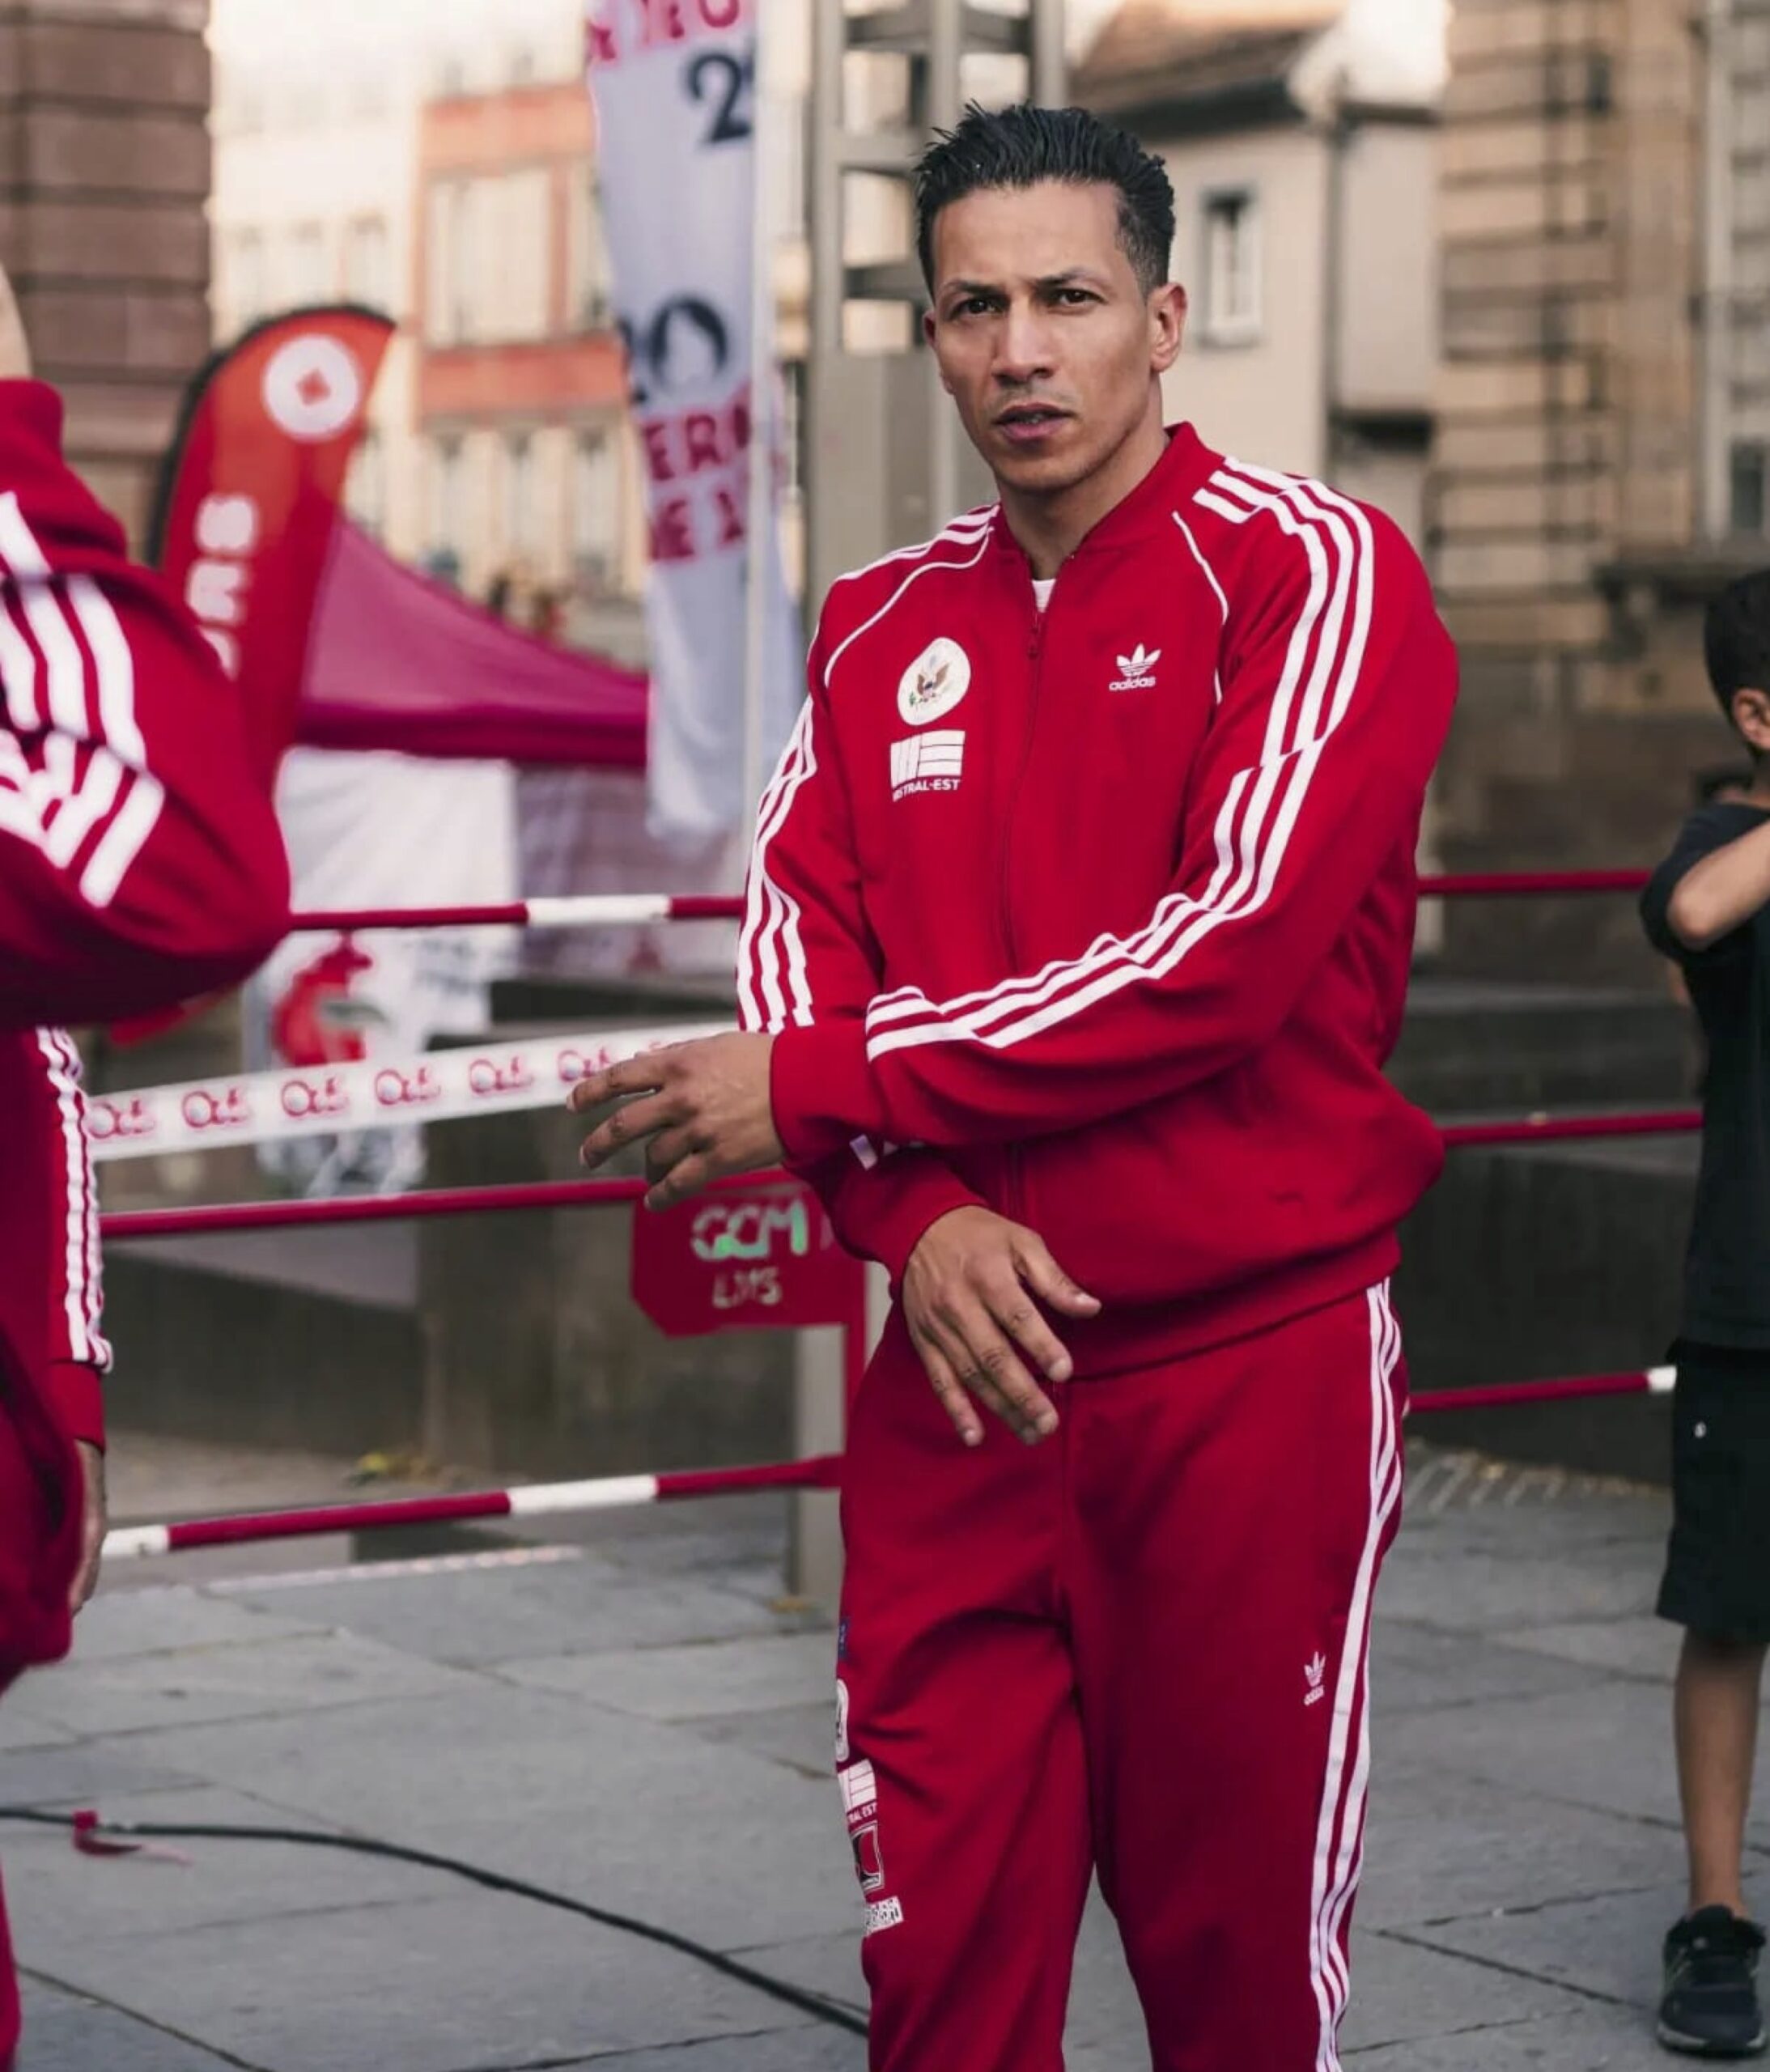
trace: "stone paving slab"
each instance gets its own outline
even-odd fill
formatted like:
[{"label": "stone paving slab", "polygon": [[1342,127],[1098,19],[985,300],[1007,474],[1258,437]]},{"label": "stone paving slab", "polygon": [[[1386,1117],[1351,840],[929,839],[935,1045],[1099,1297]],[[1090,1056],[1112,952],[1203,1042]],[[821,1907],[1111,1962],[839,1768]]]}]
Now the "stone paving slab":
[{"label": "stone paving slab", "polygon": [[690,1646],[550,1658],[510,1666],[505,1671],[511,1680],[582,1697],[605,1709],[665,1722],[778,1710],[788,1705],[821,1703],[831,1724],[830,1739],[833,1747],[834,1654],[833,1636],[826,1631],[757,1640],[728,1647]]},{"label": "stone paving slab", "polygon": [[[1564,1803],[1658,1821],[1674,1829],[1679,1817],[1676,1781],[1671,1757],[1669,1709],[1665,1692],[1639,1680],[1607,1679],[1586,1689],[1405,1717],[1386,1724],[1382,1745],[1391,1760],[1489,1780],[1516,1790]],[[1770,1845],[1770,1811],[1761,1805],[1749,1831],[1757,1846]]]},{"label": "stone paving slab", "polygon": [[805,2020],[685,1958],[580,1920],[485,1892],[354,1908],[210,1926],[202,1933],[200,1958],[190,1937],[173,1933],[83,1939],[48,1951],[33,1930],[21,1938],[21,1961],[76,1989],[86,1989],[265,2072],[486,2072],[754,2031],[763,2017],[779,2030]]},{"label": "stone paving slab", "polygon": [[1480,1706],[1500,1700],[1586,1688],[1592,1679],[1584,1667],[1555,1658],[1551,1650],[1529,1652],[1476,1635],[1447,1633],[1395,1620],[1380,1623],[1373,1637],[1372,1684],[1386,1718],[1459,1705]]},{"label": "stone paving slab", "polygon": [[1583,1548],[1533,1560],[1521,1547],[1502,1553],[1457,1544],[1440,1535],[1430,1546],[1403,1540],[1385,1569],[1379,1597],[1383,1617],[1451,1632],[1493,1634],[1514,1628],[1649,1613],[1658,1587],[1658,1558],[1644,1561],[1641,1548],[1625,1560],[1613,1549]]},{"label": "stone paving slab", "polygon": [[815,1702],[773,1710],[696,1717],[693,1722],[694,1730],[702,1739],[740,1747],[753,1755],[780,1764],[801,1775],[823,1781],[829,1778],[833,1747],[832,1707],[826,1698]]},{"label": "stone paving slab", "polygon": [[[284,1843],[196,1839],[171,1845],[190,1860],[183,1864],[141,1855],[102,1858],[78,1853],[63,1832],[0,1825],[8,1885],[19,1896],[18,1913],[48,1964],[66,1942],[206,1929],[210,1926],[401,1900],[422,1900],[455,1893],[461,1888],[435,1870],[340,1851],[298,1849]],[[305,1830],[324,1827],[308,1815],[231,1790],[206,1787],[197,1790],[103,1795],[102,1811],[108,1819],[168,1825],[275,1827]]]},{"label": "stone paving slab", "polygon": [[[690,1576],[645,1577],[592,1556],[581,1561],[518,1569],[490,1569],[452,1575],[444,1590],[424,1574],[401,1574],[386,1582],[353,1581],[334,1588],[319,1586],[301,1591],[301,1615],[447,1665],[478,1667],[573,1654],[717,1641],[791,1629],[763,1603]],[[289,1611],[288,1593],[270,1591],[260,1597],[236,1595],[228,1601],[270,1613]]]},{"label": "stone paving slab", "polygon": [[1499,1634],[1494,1637],[1505,1647],[1552,1657],[1565,1663],[1669,1685],[1675,1672],[1682,1631],[1656,1616],[1638,1616],[1593,1622],[1576,1622]]},{"label": "stone paving slab", "polygon": [[226,2072],[239,2062],[217,2056],[189,2039],[167,2033],[122,2010],[91,2001],[27,1976],[22,1983],[26,2036],[16,2072]]},{"label": "stone paving slab", "polygon": [[[1352,2053],[1346,2057],[1347,2072],[1665,2072],[1678,2065],[1653,2040],[1649,2027],[1632,2011],[1591,2005],[1564,2015],[1515,2023],[1505,2017],[1503,1993],[1497,1993],[1492,2020],[1458,2034]],[[1076,2066],[1069,2072],[1097,2072],[1097,2068]]]},{"label": "stone paving slab", "polygon": [[[130,1571],[124,1568],[80,1613],[70,1667],[86,1669],[101,1662],[131,1660],[146,1655],[310,1636],[330,1628],[312,1616],[310,1606],[298,1611],[288,1600],[261,1610],[235,1599],[218,1596],[184,1584],[128,1588]],[[19,1690],[29,1690],[36,1680],[63,1673],[58,1667],[26,1678]]]},{"label": "stone paving slab", "polygon": [[[1656,1998],[1657,1968],[1641,1963],[1641,1952],[1657,1952],[1661,1938],[1684,1904],[1681,1884],[1675,1878],[1660,1880],[1653,1887],[1440,1924],[1422,1932],[1436,1948],[1450,1950],[1571,1985],[1588,1993],[1636,2008],[1645,2017]],[[1747,1897],[1760,1913],[1770,1900],[1770,1870],[1747,1880]]]},{"label": "stone paving slab", "polygon": [[[402,1702],[130,1737],[130,1751],[164,1753],[240,1790],[262,1794],[327,1821],[415,1846],[445,1847],[473,1862],[597,1903],[673,1917],[673,1925],[723,1946],[814,1933],[857,1913],[852,1869],[840,1841],[837,1792],[831,1778],[805,1779],[736,1749],[712,1746],[680,1726],[634,1721],[567,1696],[485,1679],[470,1693],[414,1706]],[[815,1835],[834,1845],[807,1854],[806,1841]]]},{"label": "stone paving slab", "polygon": [[865,2047],[863,2040],[821,2027],[783,2032],[774,2031],[700,2044],[605,2056],[575,2066],[558,2068],[557,2072],[865,2072]]},{"label": "stone paving slab", "polygon": [[1503,1783],[1451,1774],[1428,1763],[1404,1770],[1384,1760],[1392,1735],[1378,1721],[1359,1921],[1362,1926],[1414,1930],[1428,1922],[1484,1916],[1500,1908],[1543,1905],[1599,1892],[1645,1887],[1674,1875],[1681,1858],[1675,1831],[1626,1815],[1539,1799]]},{"label": "stone paving slab", "polygon": [[348,1633],[319,1634],[188,1649],[88,1662],[79,1658],[27,1678],[7,1702],[20,1713],[91,1738],[264,1717],[282,1717],[381,1700],[426,1700],[474,1688],[473,1679],[419,1657]]}]

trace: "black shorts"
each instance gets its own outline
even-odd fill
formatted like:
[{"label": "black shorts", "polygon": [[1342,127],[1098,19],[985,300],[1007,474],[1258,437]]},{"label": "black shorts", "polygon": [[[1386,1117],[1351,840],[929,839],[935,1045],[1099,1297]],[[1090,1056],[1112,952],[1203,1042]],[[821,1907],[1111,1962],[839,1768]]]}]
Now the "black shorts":
[{"label": "black shorts", "polygon": [[1770,1352],[1683,1343],[1674,1349],[1679,1369],[1673,1414],[1673,1526],[1658,1607],[1660,1616],[1707,1638],[1770,1643]]}]

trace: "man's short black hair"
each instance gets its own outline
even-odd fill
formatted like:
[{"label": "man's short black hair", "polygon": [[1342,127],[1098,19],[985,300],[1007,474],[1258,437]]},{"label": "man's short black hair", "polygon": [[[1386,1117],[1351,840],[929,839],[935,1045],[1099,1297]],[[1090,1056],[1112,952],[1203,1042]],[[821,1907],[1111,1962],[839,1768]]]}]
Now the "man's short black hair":
[{"label": "man's short black hair", "polygon": [[1050,108],[1025,103],[991,113],[973,103],[953,131],[938,133],[917,163],[915,185],[917,247],[924,278],[933,287],[933,233],[936,219],[943,208],[980,189],[1022,189],[1045,181],[1114,186],[1119,193],[1118,240],[1145,295],[1166,282],[1175,227],[1173,189],[1161,160],[1146,151],[1132,135],[1080,108]]},{"label": "man's short black hair", "polygon": [[1709,680],[1723,711],[1732,722],[1732,699],[1739,690],[1751,689],[1770,694],[1770,568],[1734,580],[1709,603],[1704,620],[1704,655]]}]

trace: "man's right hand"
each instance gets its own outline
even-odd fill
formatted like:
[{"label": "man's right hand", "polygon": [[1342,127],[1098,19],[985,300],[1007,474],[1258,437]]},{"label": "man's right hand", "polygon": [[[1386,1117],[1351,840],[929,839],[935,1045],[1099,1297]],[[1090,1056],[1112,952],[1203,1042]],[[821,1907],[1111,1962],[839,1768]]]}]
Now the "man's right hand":
[{"label": "man's right hand", "polygon": [[1097,1315],[1101,1305],[1068,1278],[1036,1233],[979,1206],[952,1210],[929,1227],[910,1255],[903,1280],[902,1301],[906,1325],[930,1380],[964,1442],[974,1446],[984,1437],[976,1402],[995,1412],[1025,1443],[1035,1443],[1056,1429],[1058,1413],[1029,1369],[1051,1382],[1066,1382],[1073,1371],[1072,1360],[1045,1320],[1038,1303],[1061,1314],[1080,1318]]},{"label": "man's right hand", "polygon": [[0,266],[0,380],[30,378],[32,364],[28,346],[11,287],[3,266]]}]

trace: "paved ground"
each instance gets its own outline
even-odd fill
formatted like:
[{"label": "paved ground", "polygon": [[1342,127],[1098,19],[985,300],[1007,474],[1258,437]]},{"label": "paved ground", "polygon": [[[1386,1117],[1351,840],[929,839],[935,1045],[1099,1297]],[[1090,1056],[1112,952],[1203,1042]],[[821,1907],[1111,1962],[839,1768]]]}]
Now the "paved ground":
[{"label": "paved ground", "polygon": [[[77,1660],[23,1685],[0,1707],[0,1801],[176,1823],[248,1822],[373,1836],[452,1854],[677,1930],[858,2007],[855,1890],[829,1781],[830,1640],[777,1599],[783,1521],[770,1499],[601,1520],[576,1543],[408,1562],[377,1573],[316,1573],[343,1545],[276,1556],[285,1573],[242,1574],[240,1556],[113,1582],[83,1620]],[[1348,2072],[1630,2072],[1665,2063],[1647,2035],[1658,1940],[1679,1901],[1679,1853],[1666,1730],[1671,1637],[1648,1616],[1665,1518],[1658,1497],[1500,1475],[1440,1455],[1417,1467],[1410,1522],[1379,1604],[1379,1754],[1353,2010],[1345,2035]],[[77,1856],[59,1833],[6,1826],[3,1841],[31,2022],[22,2072],[511,2072],[595,2066],[602,2072],[860,2072],[860,2044],[678,1955],[520,1898],[494,1895],[435,1871],[274,1844],[189,1843],[189,1863]],[[1070,2072],[1133,2072],[1148,2064],[1108,1923],[1090,1916],[1072,2008]],[[191,1470],[137,1454],[131,1500]],[[1770,1904],[1770,1819],[1754,1830],[1760,1899]],[[297,1477],[309,1496],[331,1471],[308,1463]]]}]

